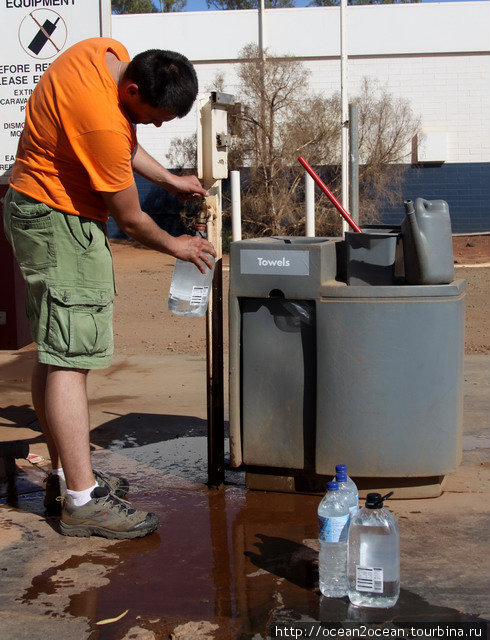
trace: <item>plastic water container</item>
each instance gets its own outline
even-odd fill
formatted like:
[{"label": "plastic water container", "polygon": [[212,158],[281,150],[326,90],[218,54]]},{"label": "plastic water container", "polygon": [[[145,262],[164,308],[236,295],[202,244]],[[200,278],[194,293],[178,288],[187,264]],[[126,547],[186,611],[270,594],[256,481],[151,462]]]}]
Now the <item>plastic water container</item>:
[{"label": "plastic water container", "polygon": [[347,526],[349,525],[350,518],[354,516],[358,511],[358,507],[355,494],[347,487],[347,475],[340,473],[336,474],[336,479],[339,486],[339,493],[341,494],[347,505],[349,510],[349,520]]},{"label": "plastic water container", "polygon": [[336,482],[332,481],[327,483],[327,492],[320,503],[318,509],[320,550],[319,559],[319,585],[321,593],[327,597],[344,597],[347,593],[346,565],[347,557],[347,531],[349,519],[349,508]]},{"label": "plastic water container", "polygon": [[403,241],[403,249],[406,283],[414,285],[449,284],[454,280],[454,265],[451,224],[448,203],[442,200],[428,201],[418,197],[414,203],[410,200],[405,201],[406,215],[401,225]]},{"label": "plastic water container", "polygon": [[169,293],[168,308],[172,313],[182,316],[199,317],[204,315],[207,309],[214,271],[206,267],[206,272],[203,274],[194,263],[176,259]]},{"label": "plastic water container", "polygon": [[338,484],[339,490],[345,497],[345,499],[349,508],[349,515],[351,519],[358,511],[359,500],[357,487],[356,486],[352,479],[347,476],[347,470],[346,465],[336,465],[336,475],[334,479]]},{"label": "plastic water container", "polygon": [[348,595],[351,603],[356,606],[378,608],[388,608],[394,606],[398,599],[400,588],[400,541],[398,525],[394,517],[383,505],[383,500],[392,494],[388,494],[384,499],[377,493],[369,493],[367,497],[365,506],[351,520],[348,537],[348,556],[347,563]]}]

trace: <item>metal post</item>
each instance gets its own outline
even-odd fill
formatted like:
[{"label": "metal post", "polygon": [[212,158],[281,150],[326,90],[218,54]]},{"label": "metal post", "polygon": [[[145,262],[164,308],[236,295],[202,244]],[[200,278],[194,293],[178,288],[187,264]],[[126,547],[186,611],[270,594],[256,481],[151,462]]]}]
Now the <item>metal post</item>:
[{"label": "metal post", "polygon": [[265,97],[265,68],[266,62],[264,29],[265,17],[265,7],[264,0],[260,0],[259,7],[259,52],[260,58],[259,62],[260,76],[260,85],[259,89],[260,105],[260,115],[262,126],[262,131],[261,140],[262,150],[265,150],[266,146],[266,137],[265,122],[266,118]]},{"label": "metal post", "polygon": [[314,186],[315,186],[313,178],[307,173],[305,173],[305,196],[306,218],[305,233],[306,237],[315,237],[315,207]]},{"label": "metal post", "polygon": [[111,0],[100,0],[99,11],[100,9],[100,37],[111,37]]},{"label": "metal post", "polygon": [[350,103],[349,108],[349,156],[350,160],[349,165],[349,194],[350,212],[353,219],[356,223],[359,223],[359,150],[358,146],[359,142],[358,137],[358,106]]},{"label": "metal post", "polygon": [[216,251],[215,267],[211,293],[206,316],[207,358],[207,410],[208,432],[208,485],[216,487],[223,483],[225,474],[224,463],[224,422],[223,359],[223,303],[222,280],[222,189],[221,180],[217,180],[211,187],[207,186],[209,195],[206,199],[206,204],[210,213],[207,226],[207,237],[214,246]]},{"label": "metal post", "polygon": [[239,241],[242,239],[241,218],[241,204],[240,181],[240,172],[235,170],[230,172],[231,194],[231,205],[232,227],[232,241]]},{"label": "metal post", "polygon": [[264,34],[265,12],[265,5],[264,0],[260,0],[258,14],[258,18],[259,22],[258,27],[258,40],[260,57],[263,62],[265,59],[265,41]]},{"label": "metal post", "polygon": [[[349,211],[349,175],[348,171],[349,167],[348,138],[348,106],[347,83],[347,68],[348,64],[347,45],[347,0],[341,0],[340,9],[341,49],[341,113],[342,127],[341,131],[342,169],[342,204],[345,210]],[[344,220],[342,226],[343,233],[349,229],[348,225]]]},{"label": "metal post", "polygon": [[221,180],[228,177],[228,143],[227,110],[235,104],[233,95],[213,91],[209,97],[200,97],[198,101],[198,177],[203,180],[204,186],[209,193],[205,200],[208,211],[207,237],[215,247],[216,255],[213,283],[206,318],[207,352],[207,406],[208,428],[208,485],[217,487],[224,482],[224,400],[223,377],[224,360],[223,355],[223,306],[222,277],[222,189]]}]

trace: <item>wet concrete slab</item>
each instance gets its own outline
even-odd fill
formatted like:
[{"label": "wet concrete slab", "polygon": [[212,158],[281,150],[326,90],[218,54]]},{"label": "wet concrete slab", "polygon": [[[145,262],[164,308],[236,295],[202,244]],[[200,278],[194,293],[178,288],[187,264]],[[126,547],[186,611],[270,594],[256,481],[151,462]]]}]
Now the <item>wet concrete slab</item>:
[{"label": "wet concrete slab", "polygon": [[156,533],[139,540],[115,542],[99,538],[67,538],[59,535],[57,519],[44,516],[42,484],[47,466],[46,451],[37,430],[28,395],[27,357],[20,366],[17,355],[0,354],[0,390],[4,401],[0,423],[0,443],[21,433],[38,461],[16,460],[17,475],[0,485],[0,637],[107,640],[164,638],[264,640],[272,636],[276,626],[322,621],[344,625],[382,624],[397,628],[409,621],[457,622],[490,620],[489,512],[490,492],[489,357],[478,356],[467,359],[465,390],[465,441],[462,466],[446,478],[444,495],[433,500],[391,500],[389,506],[399,521],[401,536],[401,594],[398,604],[390,610],[375,611],[350,607],[347,599],[324,599],[318,590],[317,496],[246,490],[243,472],[226,471],[226,484],[217,490],[206,487],[204,360],[173,356],[161,358],[129,358],[116,362],[114,370],[91,377],[93,467],[126,476],[131,482],[130,500],[139,508],[155,511],[162,522]]}]

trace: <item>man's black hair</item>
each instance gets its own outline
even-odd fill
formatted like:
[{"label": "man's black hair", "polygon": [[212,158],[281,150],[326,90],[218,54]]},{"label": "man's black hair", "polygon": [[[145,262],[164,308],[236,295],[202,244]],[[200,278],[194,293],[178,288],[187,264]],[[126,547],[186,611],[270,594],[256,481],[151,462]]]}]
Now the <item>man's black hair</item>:
[{"label": "man's black hair", "polygon": [[172,51],[153,49],[137,54],[129,64],[123,77],[138,85],[140,95],[143,101],[152,107],[166,109],[179,118],[184,117],[190,110],[196,98],[198,91],[198,81],[193,65],[185,56]]}]

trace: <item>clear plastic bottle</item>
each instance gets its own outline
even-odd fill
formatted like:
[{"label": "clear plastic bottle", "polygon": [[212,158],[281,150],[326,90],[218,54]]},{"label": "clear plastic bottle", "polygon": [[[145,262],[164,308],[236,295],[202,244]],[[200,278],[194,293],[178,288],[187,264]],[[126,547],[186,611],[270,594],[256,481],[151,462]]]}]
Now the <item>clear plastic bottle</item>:
[{"label": "clear plastic bottle", "polygon": [[318,509],[320,550],[319,559],[319,585],[321,593],[328,597],[344,597],[347,593],[346,565],[347,555],[347,526],[349,518],[349,509],[346,501],[339,491],[337,482],[332,481],[327,483],[327,492],[320,503]]},{"label": "clear plastic bottle", "polygon": [[356,503],[356,507],[355,511],[351,511],[351,516],[355,515],[359,508],[359,496],[357,487],[353,480],[347,475],[347,466],[344,464],[337,464],[335,470],[336,468],[336,476],[332,479],[335,481],[341,482],[337,477],[338,474],[343,474],[346,476],[345,485],[343,480],[341,484],[343,485],[339,484],[339,490],[345,488],[352,492],[355,497]]},{"label": "clear plastic bottle", "polygon": [[347,564],[348,594],[351,604],[362,607],[387,608],[394,606],[398,599],[400,587],[400,539],[398,525],[394,517],[383,505],[383,500],[393,494],[383,497],[378,493],[369,493],[367,497],[365,507],[360,509],[350,522],[348,538],[348,557]]},{"label": "clear plastic bottle", "polygon": [[[209,269],[206,265],[204,275],[194,263],[176,259],[170,289],[168,303],[168,309],[175,314],[181,316],[200,317],[204,315],[207,309],[214,271],[214,260],[210,254],[209,257],[213,264],[213,269]],[[205,223],[201,217],[196,225],[196,234],[205,237]]]},{"label": "clear plastic bottle", "polygon": [[[335,477],[339,487],[339,491],[344,497],[348,506],[350,519],[352,519],[356,514],[358,510],[358,495],[357,488],[354,483],[350,481],[351,485],[349,485],[348,480],[350,480],[346,474],[342,472],[337,472],[336,477]],[[355,488],[355,494],[351,488],[352,484]]]}]

